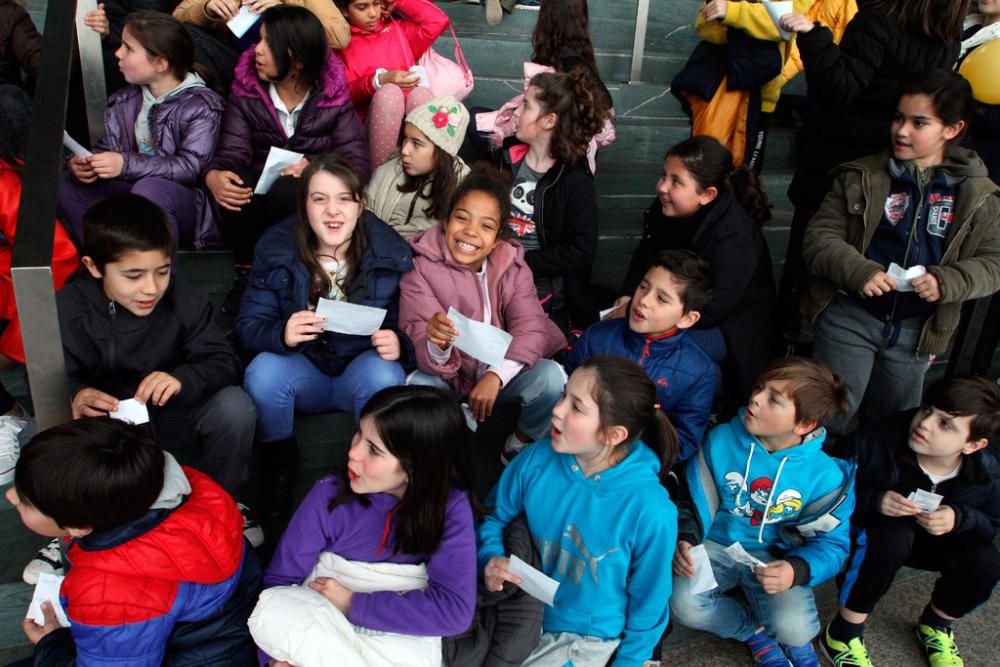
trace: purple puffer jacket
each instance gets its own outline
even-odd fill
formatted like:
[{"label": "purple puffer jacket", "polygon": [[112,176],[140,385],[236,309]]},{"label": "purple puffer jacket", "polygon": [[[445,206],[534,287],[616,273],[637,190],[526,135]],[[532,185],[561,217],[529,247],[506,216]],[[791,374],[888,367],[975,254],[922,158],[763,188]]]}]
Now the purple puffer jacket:
[{"label": "purple puffer jacket", "polygon": [[196,199],[196,246],[203,247],[216,237],[213,207],[209,205],[209,194],[197,185],[216,148],[219,134],[219,123],[225,108],[224,100],[209,88],[201,86],[184,89],[153,106],[147,118],[155,141],[156,156],[145,155],[138,152],[135,134],[135,123],[142,106],[142,92],[139,86],[129,85],[114,93],[105,112],[105,133],[94,148],[94,152],[111,151],[120,153],[124,160],[120,179],[133,182],[145,177],[161,177],[195,189]]},{"label": "purple puffer jacket", "polygon": [[371,173],[370,157],[362,125],[351,103],[344,66],[329,48],[322,78],[322,91],[313,90],[299,115],[295,133],[290,139],[286,136],[268,92],[257,75],[254,62],[254,47],[250,47],[241,57],[236,67],[228,105],[223,119],[222,134],[218,148],[208,169],[231,170],[250,168],[254,174],[261,174],[271,147],[276,146],[312,157],[335,151],[344,156],[355,168],[366,183]]}]

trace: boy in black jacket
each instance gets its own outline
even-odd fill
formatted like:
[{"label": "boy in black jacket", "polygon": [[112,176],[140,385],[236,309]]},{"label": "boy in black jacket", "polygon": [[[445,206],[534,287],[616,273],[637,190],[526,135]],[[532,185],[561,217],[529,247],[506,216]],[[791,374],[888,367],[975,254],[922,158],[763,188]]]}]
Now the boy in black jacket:
[{"label": "boy in black jacket", "polygon": [[872,665],[863,642],[864,622],[890,586],[897,571],[904,565],[942,573],[918,622],[917,632],[932,667],[963,665],[950,624],[988,600],[1000,577],[1000,553],[993,541],[1000,526],[1000,456],[988,441],[1000,433],[1000,386],[983,378],[968,376],[942,380],[928,387],[921,408],[902,412],[881,423],[855,432],[835,445],[833,456],[857,457],[856,511],[852,519],[852,551],[846,574],[840,578],[840,611],[821,636],[820,645],[835,666]]}]

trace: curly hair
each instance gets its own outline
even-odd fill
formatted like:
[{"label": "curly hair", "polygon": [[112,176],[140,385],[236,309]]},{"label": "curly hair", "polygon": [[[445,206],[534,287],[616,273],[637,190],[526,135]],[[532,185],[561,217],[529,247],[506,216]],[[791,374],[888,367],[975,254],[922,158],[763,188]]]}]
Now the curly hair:
[{"label": "curly hair", "polygon": [[590,140],[600,132],[609,111],[606,100],[595,87],[592,78],[585,68],[577,67],[570,72],[541,73],[534,76],[530,82],[528,94],[534,93],[536,99],[544,113],[554,113],[558,119],[554,129],[550,149],[553,157],[572,166],[585,159]]},{"label": "curly hair", "polygon": [[532,62],[552,67],[559,71],[563,71],[562,62],[564,52],[568,51],[578,56],[596,74],[598,69],[589,33],[587,0],[545,0],[541,6],[532,39],[533,52]]}]

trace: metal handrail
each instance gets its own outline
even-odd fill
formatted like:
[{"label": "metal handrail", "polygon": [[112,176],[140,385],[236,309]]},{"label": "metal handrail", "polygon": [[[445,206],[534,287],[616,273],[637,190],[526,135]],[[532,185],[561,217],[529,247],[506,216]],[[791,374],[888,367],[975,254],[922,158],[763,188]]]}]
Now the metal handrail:
[{"label": "metal handrail", "polygon": [[645,44],[647,31],[649,8],[649,0],[639,0],[637,9],[636,24],[634,35],[633,50],[629,83],[632,83],[641,81]]}]

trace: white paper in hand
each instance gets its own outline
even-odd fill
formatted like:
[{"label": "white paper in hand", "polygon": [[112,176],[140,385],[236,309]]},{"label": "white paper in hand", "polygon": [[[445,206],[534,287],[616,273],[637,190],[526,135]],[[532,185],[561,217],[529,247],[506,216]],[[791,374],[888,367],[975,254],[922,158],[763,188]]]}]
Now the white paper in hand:
[{"label": "white paper in hand", "polygon": [[430,86],[428,71],[422,66],[418,64],[414,64],[409,69],[410,72],[419,76],[419,81],[417,85],[427,88],[431,87]]},{"label": "white paper in hand", "polygon": [[700,544],[692,547],[689,553],[694,562],[694,574],[690,580],[690,590],[691,594],[695,595],[712,590],[718,587],[705,546]]},{"label": "white paper in hand", "polygon": [[111,418],[126,422],[135,425],[141,425],[149,422],[149,416],[147,406],[133,398],[120,401],[118,409],[109,413]]},{"label": "white paper in hand", "polygon": [[749,554],[739,542],[735,542],[724,549],[725,553],[736,562],[744,564],[753,570],[759,567],[765,567],[766,563]]},{"label": "white paper in hand", "polygon": [[508,571],[522,578],[520,587],[524,592],[550,606],[554,606],[554,598],[559,587],[559,583],[525,562],[516,555],[511,555],[509,559]]},{"label": "white paper in hand", "polygon": [[352,335],[371,335],[380,328],[387,314],[386,309],[371,307],[340,301],[319,298],[315,314],[325,317],[327,321],[319,324],[321,328],[333,332]]},{"label": "white paper in hand", "polygon": [[254,190],[254,194],[266,194],[270,189],[273,184],[280,176],[282,171],[288,167],[296,165],[304,158],[303,154],[272,146],[269,153],[264,167],[260,177]]},{"label": "white paper in hand", "polygon": [[466,354],[490,366],[499,366],[503,361],[507,351],[513,339],[512,335],[494,326],[468,318],[451,307],[446,315],[459,333],[454,340],[453,345]]},{"label": "white paper in hand", "polygon": [[793,12],[793,1],[764,1],[762,3],[772,21],[779,32],[783,40],[790,40],[791,34],[781,29],[779,23],[782,16]]},{"label": "white paper in hand", "polygon": [[65,577],[46,572],[40,574],[30,602],[26,616],[40,626],[46,625],[41,605],[44,602],[50,602],[56,614],[60,627],[70,627],[70,624],[61,605],[59,595],[61,584]]},{"label": "white paper in hand", "polygon": [[915,503],[919,506],[923,513],[930,513],[934,512],[938,509],[944,496],[921,489],[917,489],[908,496],[909,500]]},{"label": "white paper in hand", "polygon": [[77,157],[84,158],[92,156],[92,152],[87,149],[80,144],[64,130],[63,141],[63,145],[73,153]]},{"label": "white paper in hand", "polygon": [[242,37],[260,18],[260,15],[252,11],[248,5],[242,5],[239,11],[235,17],[227,22],[227,26],[232,33],[238,38]]},{"label": "white paper in hand", "polygon": [[908,269],[904,269],[899,265],[893,262],[890,265],[887,271],[888,276],[894,280],[896,285],[896,291],[905,292],[910,292],[914,290],[912,286],[912,281],[926,274],[927,272],[925,267],[921,265],[914,266]]}]

